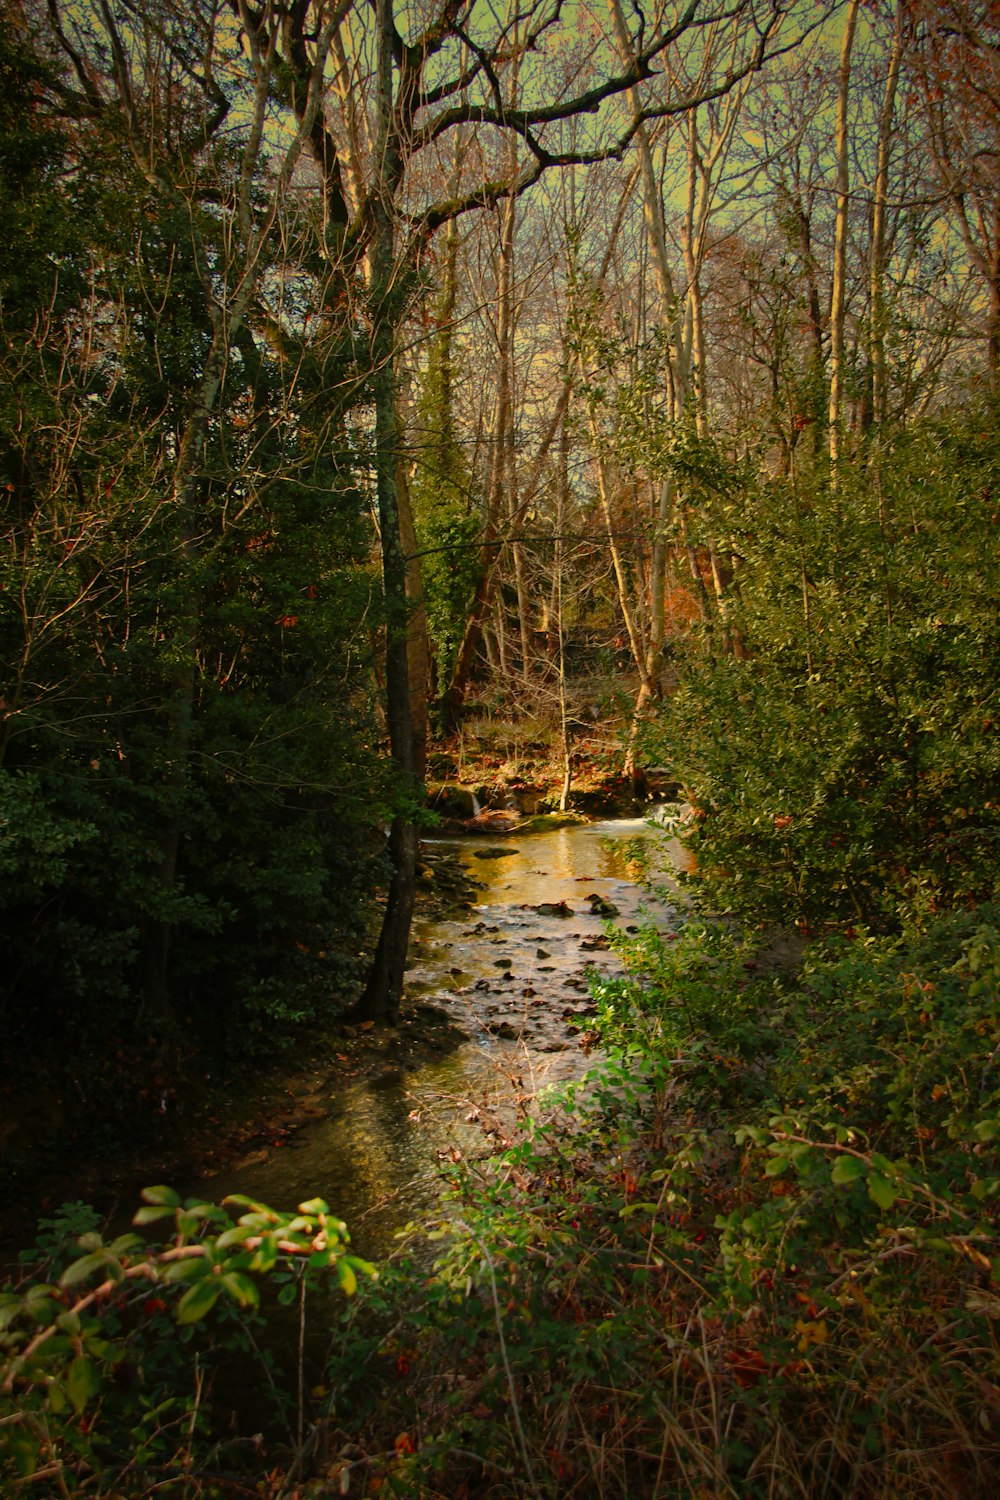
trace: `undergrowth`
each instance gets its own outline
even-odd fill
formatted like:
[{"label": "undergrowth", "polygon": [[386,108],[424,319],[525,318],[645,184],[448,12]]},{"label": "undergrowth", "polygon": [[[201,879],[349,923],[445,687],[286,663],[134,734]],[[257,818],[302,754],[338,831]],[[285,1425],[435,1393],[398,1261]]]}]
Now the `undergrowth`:
[{"label": "undergrowth", "polygon": [[487,1172],[463,1166],[456,1173],[432,1272],[403,1257],[346,1312],[343,1342],[330,1371],[330,1408],[367,1450],[391,1454],[368,1478],[371,1491],[410,1497],[828,1497],[974,1496],[994,1493],[1000,1467],[1000,1371],[996,1331],[1000,1253],[996,1244],[1000,934],[995,910],[950,916],[924,935],[866,938],[808,954],[796,979],[756,975],[745,953],[721,932],[694,927],[673,940],[649,933],[626,949],[629,977],[599,984],[600,1027],[612,1058],[586,1085],[570,1087]]},{"label": "undergrowth", "polygon": [[[16,1284],[0,1298],[0,1472],[15,1494],[110,1497],[259,1495],[274,1500],[373,1495],[412,1500],[745,1500],[884,1500],[992,1496],[1000,1476],[1000,1258],[995,1229],[1000,1180],[1000,919],[989,906],[896,937],[864,935],[807,951],[798,974],[768,975],[718,926],[622,939],[626,976],[594,985],[606,1061],[586,1080],[551,1096],[503,1153],[457,1164],[438,1219],[410,1227],[376,1281],[345,1252],[344,1229],[317,1199],[286,1216],[241,1199],[238,1225],[221,1210],[151,1188],[137,1222],[171,1227],[171,1240],[152,1246],[130,1235],[106,1244],[80,1205],[47,1230]],[[226,1405],[225,1353],[256,1370],[279,1419],[264,1439]],[[282,1303],[295,1303],[291,1377],[259,1355]],[[349,1302],[305,1287],[332,1269]],[[276,1306],[261,1303],[253,1279],[261,1271],[276,1283]]]}]

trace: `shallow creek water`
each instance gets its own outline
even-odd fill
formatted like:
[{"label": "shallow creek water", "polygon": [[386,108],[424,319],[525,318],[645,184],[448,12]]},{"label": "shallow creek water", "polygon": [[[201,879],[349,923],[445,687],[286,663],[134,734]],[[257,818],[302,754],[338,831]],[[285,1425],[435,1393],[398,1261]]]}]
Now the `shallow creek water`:
[{"label": "shallow creek water", "polygon": [[356,1251],[377,1258],[390,1250],[395,1229],[434,1204],[447,1162],[488,1153],[502,1139],[517,1114],[547,1086],[580,1077],[595,1060],[586,1025],[591,1005],[586,971],[620,972],[620,961],[607,949],[606,921],[591,896],[618,909],[614,924],[628,928],[646,920],[671,927],[677,910],[637,888],[629,841],[652,835],[649,823],[638,819],[580,825],[521,836],[448,840],[480,887],[473,909],[448,919],[421,920],[415,924],[407,976],[407,996],[444,1011],[470,1038],[444,1057],[410,1070],[393,1067],[339,1091],[335,1111],[309,1124],[294,1143],[261,1161],[248,1162],[194,1188],[208,1198],[239,1191],[284,1209],[313,1195],[323,1196],[350,1227]]}]

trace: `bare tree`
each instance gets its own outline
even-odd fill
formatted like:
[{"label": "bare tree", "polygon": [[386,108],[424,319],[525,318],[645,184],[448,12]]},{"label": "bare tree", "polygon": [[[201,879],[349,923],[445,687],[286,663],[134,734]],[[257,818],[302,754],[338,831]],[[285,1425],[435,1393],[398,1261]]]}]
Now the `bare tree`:
[{"label": "bare tree", "polygon": [[836,483],[836,467],[840,459],[844,372],[844,349],[849,188],[849,141],[848,110],[850,90],[851,60],[860,0],[849,0],[842,37],[838,85],[835,147],[837,179],[837,194],[830,319],[830,385],[828,423],[830,460],[833,467],[832,481]]},{"label": "bare tree", "polygon": [[920,89],[928,144],[938,180],[970,261],[985,293],[985,315],[982,319],[988,375],[994,395],[1000,386],[1000,169],[1000,67],[996,7],[983,0],[945,0],[934,4],[911,0],[906,7],[913,69]]}]

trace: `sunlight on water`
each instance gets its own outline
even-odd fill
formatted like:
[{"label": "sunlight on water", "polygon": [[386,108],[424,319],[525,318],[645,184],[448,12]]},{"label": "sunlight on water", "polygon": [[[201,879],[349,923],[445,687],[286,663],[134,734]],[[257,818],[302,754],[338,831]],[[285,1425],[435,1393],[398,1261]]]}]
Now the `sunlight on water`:
[{"label": "sunlight on water", "polygon": [[[329,1116],[311,1123],[292,1144],[198,1187],[212,1196],[239,1191],[283,1207],[317,1194],[326,1198],[349,1225],[360,1252],[379,1257],[391,1250],[394,1231],[416,1214],[433,1209],[444,1173],[453,1161],[489,1155],[513,1132],[517,1115],[545,1085],[580,1077],[595,1060],[586,1024],[590,1001],[587,971],[617,972],[621,964],[607,948],[601,902],[617,908],[616,926],[631,927],[648,920],[667,928],[677,915],[672,904],[639,890],[632,840],[652,837],[648,822],[638,819],[568,827],[529,835],[450,841],[481,888],[473,911],[449,919],[422,920],[415,925],[407,981],[408,995],[439,1007],[471,1038],[450,1055],[412,1070],[388,1067],[369,1080],[337,1085]],[[658,868],[670,868],[670,848],[661,837],[657,842]]]}]

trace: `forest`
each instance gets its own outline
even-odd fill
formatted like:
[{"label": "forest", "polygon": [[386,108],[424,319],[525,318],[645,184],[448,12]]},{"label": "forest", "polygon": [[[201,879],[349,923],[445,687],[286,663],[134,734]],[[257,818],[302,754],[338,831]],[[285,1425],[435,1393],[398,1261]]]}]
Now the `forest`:
[{"label": "forest", "polygon": [[[573,1087],[484,1175],[457,1167],[439,1220],[375,1273],[320,1197],[289,1213],[247,1200],[225,1209],[148,1187],[132,1234],[116,1236],[80,1201],[55,1211],[0,1292],[0,1486],[13,1495],[556,1497],[991,1495],[1000,1473],[999,1291],[1000,808],[1000,12],[991,0],[191,0],[13,0],[0,27],[0,1034],[0,1179],[12,1204],[37,1172],[151,1138],[166,1107],[206,1074],[250,1078],[344,1022],[398,1024],[424,837],[440,826],[440,785],[467,775],[505,795],[504,735],[532,741],[551,810],[579,807],[581,786],[641,800],[654,770],[677,789],[689,919],[678,933],[613,934],[628,976],[592,987],[604,1067],[590,1092]],[[261,1355],[278,1425],[238,1425],[210,1370],[260,1355],[259,1327],[295,1312],[298,1367]],[[794,940],[796,965],[771,972],[757,950],[777,930]],[[304,1331],[315,1320],[337,1330],[319,1372]]]}]

